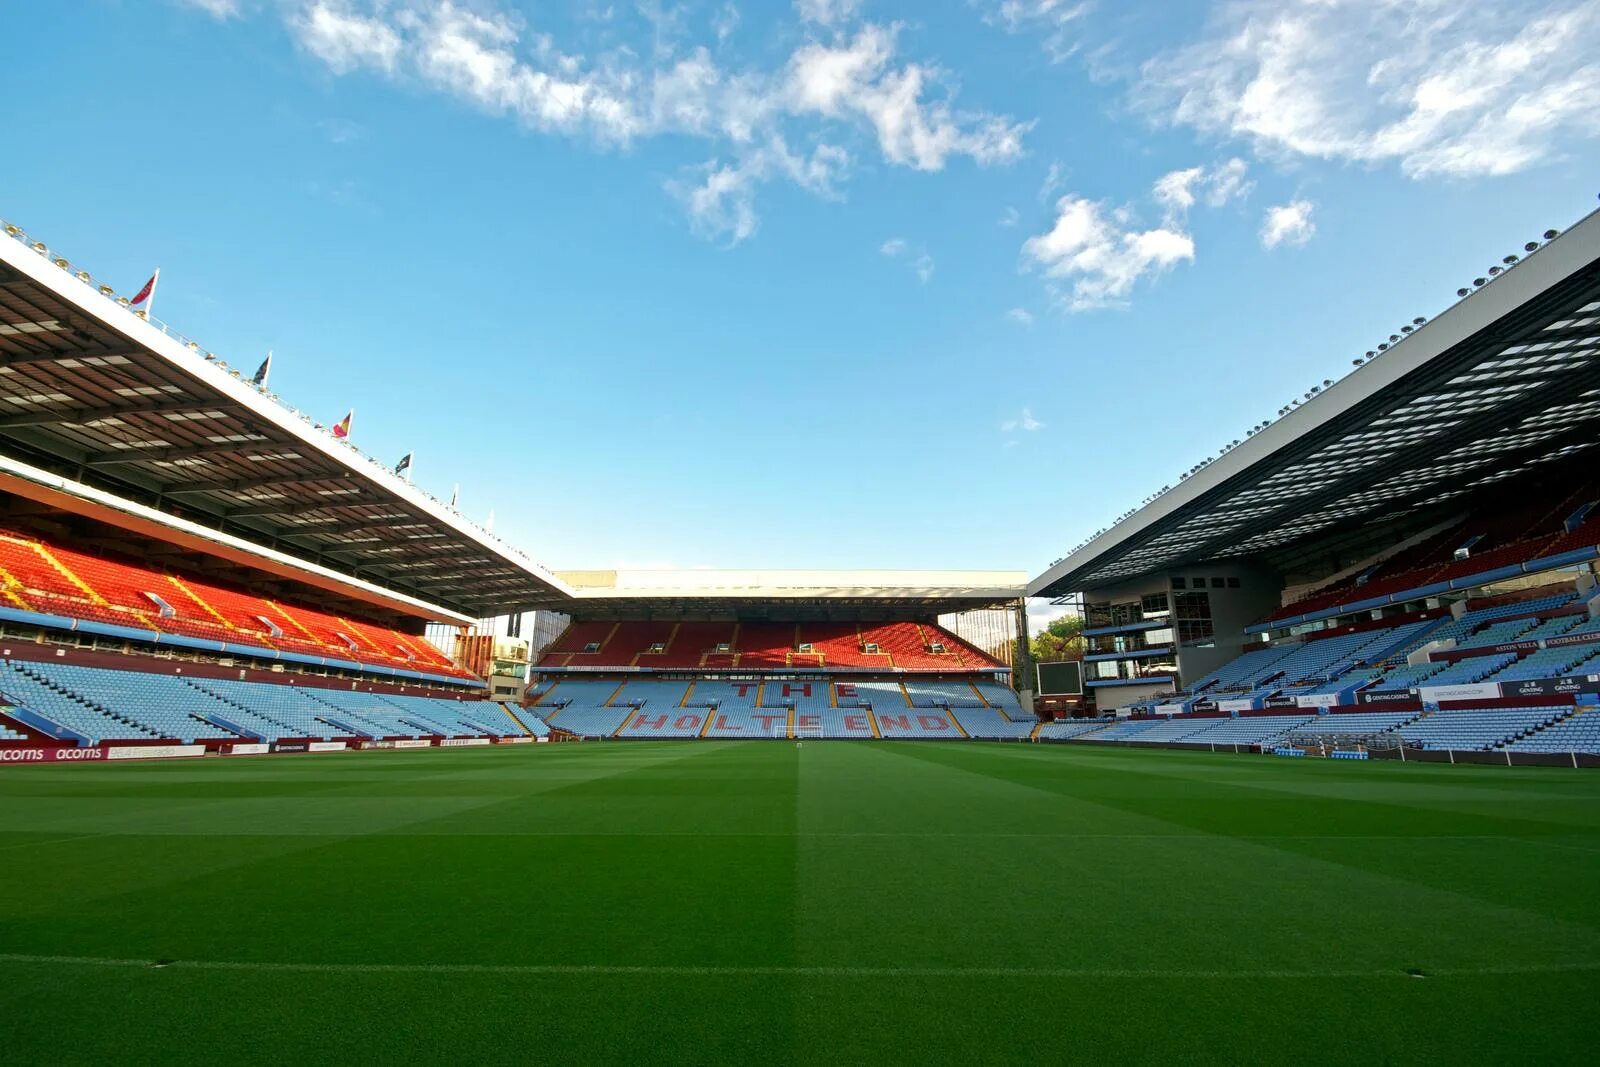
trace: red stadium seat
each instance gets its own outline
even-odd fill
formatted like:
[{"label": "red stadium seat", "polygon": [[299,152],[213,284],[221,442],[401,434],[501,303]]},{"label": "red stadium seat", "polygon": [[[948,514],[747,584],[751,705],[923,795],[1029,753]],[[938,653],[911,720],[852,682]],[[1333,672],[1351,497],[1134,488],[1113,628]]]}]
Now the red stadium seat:
[{"label": "red stadium seat", "polygon": [[473,678],[428,642],[375,623],[360,622],[306,607],[286,605],[195,579],[166,574],[150,567],[45,542],[22,533],[0,530],[0,583],[12,603],[34,611],[318,657],[351,660],[361,664],[421,670],[466,679]]}]

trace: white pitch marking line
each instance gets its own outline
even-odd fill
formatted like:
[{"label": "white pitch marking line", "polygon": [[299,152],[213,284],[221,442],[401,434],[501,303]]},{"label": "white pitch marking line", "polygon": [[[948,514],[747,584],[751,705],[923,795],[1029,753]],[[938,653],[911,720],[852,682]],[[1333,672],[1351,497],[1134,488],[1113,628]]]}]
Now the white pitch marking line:
[{"label": "white pitch marking line", "polygon": [[[1263,969],[1234,971],[1137,968],[931,967],[692,965],[341,963],[176,960],[168,962],[143,959],[0,953],[0,963],[179,970],[360,974],[430,974],[680,976],[728,976],[872,978],[1004,978],[1012,977],[1225,979],[1412,978],[1403,967],[1330,970]],[[1600,962],[1495,967],[1438,968],[1427,971],[1428,977],[1522,975],[1600,971]]]}]

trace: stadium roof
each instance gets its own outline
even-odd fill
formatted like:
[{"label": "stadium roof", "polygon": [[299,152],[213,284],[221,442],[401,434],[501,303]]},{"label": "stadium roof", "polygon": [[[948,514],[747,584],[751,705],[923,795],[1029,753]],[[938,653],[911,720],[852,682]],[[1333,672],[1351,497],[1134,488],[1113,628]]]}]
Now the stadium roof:
[{"label": "stadium roof", "polygon": [[1340,528],[1390,522],[1409,513],[1540,469],[1600,442],[1600,213],[1595,213],[1490,277],[1438,317],[1396,336],[1396,344],[1230,449],[1056,563],[1028,585],[1031,596],[1061,596],[1205,561],[1279,553]]},{"label": "stadium roof", "polygon": [[575,601],[548,606],[585,617],[622,619],[730,617],[792,620],[889,621],[919,615],[942,614],[1007,603],[1021,597],[1027,574],[1020,571],[912,571],[718,570],[561,571],[558,575],[576,590]]},{"label": "stadium roof", "polygon": [[1021,595],[1024,572],[910,571],[589,571],[556,573],[542,567],[259,387],[213,354],[127,306],[126,301],[14,226],[0,240],[0,488],[38,502],[395,610],[456,621],[539,608],[598,618],[755,616],[782,611],[797,619],[885,619],[999,604]]},{"label": "stadium roof", "polygon": [[14,460],[237,538],[416,601],[420,614],[488,616],[567,596],[572,591],[556,576],[255,385],[212,354],[160,324],[132,311],[113,292],[12,225],[0,239],[0,448]]}]

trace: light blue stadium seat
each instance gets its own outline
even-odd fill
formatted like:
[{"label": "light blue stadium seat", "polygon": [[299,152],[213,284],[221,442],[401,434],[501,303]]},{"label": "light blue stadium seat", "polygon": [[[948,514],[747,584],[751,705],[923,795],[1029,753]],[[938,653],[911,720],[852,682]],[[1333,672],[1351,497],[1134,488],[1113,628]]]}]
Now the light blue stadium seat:
[{"label": "light blue stadium seat", "polygon": [[970,683],[932,682],[909,680],[905,684],[905,690],[909,694],[913,707],[982,707],[985,703]]},{"label": "light blue stadium seat", "polygon": [[1514,741],[1505,746],[1515,752],[1555,753],[1579,753],[1600,754],[1600,710],[1590,709],[1545,727],[1530,735]]},{"label": "light blue stadium seat", "polygon": [[1571,712],[1571,707],[1546,706],[1548,707],[1443,709],[1415,720],[1399,730],[1399,736],[1406,742],[1430,749],[1483,750],[1497,747],[1563,718]]},{"label": "light blue stadium seat", "polygon": [[963,736],[950,712],[940,709],[887,706],[882,708],[875,704],[872,709],[880,734],[885,739],[908,739],[959,738]]},{"label": "light blue stadium seat", "polygon": [[1391,732],[1416,718],[1421,713],[1410,711],[1406,712],[1359,712],[1319,715],[1292,730],[1288,735],[1290,739],[1310,740],[1322,737],[1346,737],[1350,738],[1369,737]]},{"label": "light blue stadium seat", "polygon": [[1086,735],[1106,727],[1106,722],[1099,720],[1057,720],[1039,725],[1037,736],[1042,740],[1065,740]]},{"label": "light blue stadium seat", "polygon": [[949,710],[969,737],[991,739],[1013,739],[1028,738],[1036,724],[1032,722],[1014,721],[998,709],[988,708],[953,707]]},{"label": "light blue stadium seat", "polygon": [[775,736],[775,729],[783,731],[776,736],[785,736],[787,728],[788,710],[781,708],[761,708],[733,705],[724,705],[710,710],[711,724],[704,736],[711,738],[734,739],[770,739]]},{"label": "light blue stadium seat", "polygon": [[794,707],[797,711],[816,712],[832,707],[833,698],[829,681],[824,678],[808,679],[769,680],[762,685],[759,693],[760,706],[771,709]]}]

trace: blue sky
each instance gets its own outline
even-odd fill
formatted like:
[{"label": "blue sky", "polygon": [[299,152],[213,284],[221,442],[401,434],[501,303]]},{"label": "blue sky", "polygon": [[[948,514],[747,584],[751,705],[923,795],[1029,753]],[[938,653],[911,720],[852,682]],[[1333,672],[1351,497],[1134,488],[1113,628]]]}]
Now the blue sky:
[{"label": "blue sky", "polygon": [[246,369],[274,349],[273,389],[328,423],[354,404],[356,443],[384,459],[416,450],[415,479],[443,497],[459,481],[464,509],[553,566],[1001,567],[1038,571],[1067,548],[1417,315],[1433,315],[1500,256],[1590,210],[1600,189],[1600,3],[1350,0],[1121,4],[1046,0],[741,2],[456,0],[9,0],[0,106],[12,148],[0,173],[0,212],[129,294],[161,264],[157,315]]}]

